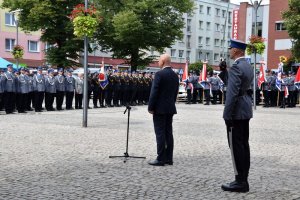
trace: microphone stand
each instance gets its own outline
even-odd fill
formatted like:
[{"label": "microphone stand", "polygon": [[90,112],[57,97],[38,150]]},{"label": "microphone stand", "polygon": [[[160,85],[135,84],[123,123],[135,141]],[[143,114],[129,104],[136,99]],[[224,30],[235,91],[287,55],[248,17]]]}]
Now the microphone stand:
[{"label": "microphone stand", "polygon": [[128,115],[127,128],[127,132],[126,147],[126,153],[125,151],[124,155],[120,156],[109,156],[109,158],[124,158],[124,163],[126,163],[127,159],[130,158],[135,158],[146,159],[146,157],[140,157],[134,156],[130,156],[128,152],[129,134],[129,125],[130,115],[131,107],[128,105],[127,105],[125,110],[124,113],[125,115],[127,111]]}]

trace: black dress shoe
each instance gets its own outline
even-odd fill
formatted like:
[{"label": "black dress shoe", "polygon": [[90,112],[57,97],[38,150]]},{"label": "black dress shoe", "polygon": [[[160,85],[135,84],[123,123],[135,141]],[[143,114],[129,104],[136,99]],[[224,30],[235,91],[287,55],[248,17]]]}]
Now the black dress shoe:
[{"label": "black dress shoe", "polygon": [[220,187],[225,191],[236,192],[243,192],[241,193],[249,192],[249,186],[248,182],[242,182],[234,181],[228,184],[224,184]]},{"label": "black dress shoe", "polygon": [[156,160],[152,161],[149,161],[148,164],[154,166],[164,166],[164,162]]}]

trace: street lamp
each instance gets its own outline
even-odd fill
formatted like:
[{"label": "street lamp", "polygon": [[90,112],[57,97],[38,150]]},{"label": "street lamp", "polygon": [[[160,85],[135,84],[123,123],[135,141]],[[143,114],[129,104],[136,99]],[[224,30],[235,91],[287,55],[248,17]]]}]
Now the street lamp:
[{"label": "street lamp", "polygon": [[[256,58],[256,50],[254,47],[254,72],[253,89],[253,102],[254,110],[256,110],[256,61],[257,63]],[[262,0],[257,1],[257,0],[253,2],[254,1],[250,0],[252,6],[253,6],[255,13],[255,20],[254,35],[257,36],[257,15],[258,9],[260,6],[262,2]]]},{"label": "street lamp", "polygon": [[[84,90],[83,99],[84,103],[83,112],[83,120],[82,125],[83,127],[87,127],[87,123],[88,107],[88,38],[86,35],[84,38]],[[85,10],[89,9],[88,8],[88,0],[85,0]]]},{"label": "street lamp", "polygon": [[[18,16],[14,13],[20,12],[23,10],[21,9],[16,9],[18,10],[11,11],[11,12],[13,16],[14,22],[15,20],[16,28],[16,45],[19,45],[19,34],[18,27],[19,29]],[[18,70],[19,63],[19,60],[17,57],[16,61],[16,65]]]}]

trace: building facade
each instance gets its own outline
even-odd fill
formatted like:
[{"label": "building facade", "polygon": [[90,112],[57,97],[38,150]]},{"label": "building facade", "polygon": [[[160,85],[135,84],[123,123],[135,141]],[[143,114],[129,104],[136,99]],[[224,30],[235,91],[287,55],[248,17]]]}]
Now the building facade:
[{"label": "building facade", "polygon": [[[40,41],[41,32],[37,32],[25,33],[19,27],[18,36],[18,44],[24,48],[24,54],[23,58],[19,61],[21,65],[24,64],[28,66],[28,67],[32,67],[41,66],[45,64],[45,56],[44,51],[46,47],[44,43]],[[11,62],[15,63],[17,61],[13,57],[11,53],[12,49],[16,45],[17,41],[17,20],[15,20],[18,13],[10,13],[9,10],[3,9],[0,8],[0,57],[1,57]],[[2,0],[0,0],[0,5],[2,4]]]},{"label": "building facade", "polygon": [[[265,43],[266,49],[263,55],[257,55],[257,66],[259,62],[265,62],[265,68],[274,69],[278,68],[279,56],[283,56],[290,57],[291,55],[292,42],[284,25],[282,17],[282,12],[288,9],[288,0],[271,0],[269,4],[260,6],[257,13],[257,30],[256,34],[254,29],[255,23],[255,14],[254,10],[252,6],[246,2],[241,3],[238,9],[237,37],[238,39],[248,43],[250,35],[257,35],[262,37],[266,39]],[[247,57],[251,58],[251,63],[254,64],[254,55],[247,55]]]}]

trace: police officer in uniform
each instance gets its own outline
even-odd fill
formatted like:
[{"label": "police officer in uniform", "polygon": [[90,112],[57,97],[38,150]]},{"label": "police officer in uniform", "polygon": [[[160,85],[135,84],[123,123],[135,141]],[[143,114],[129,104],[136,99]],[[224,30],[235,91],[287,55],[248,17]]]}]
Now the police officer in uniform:
[{"label": "police officer in uniform", "polygon": [[202,85],[204,86],[203,90],[204,88],[204,94],[206,103],[203,105],[210,105],[211,97],[210,92],[211,94],[211,83],[210,85],[211,80],[211,76],[210,75],[212,74],[208,73],[207,74],[207,79],[202,81]]},{"label": "police officer in uniform", "polygon": [[267,75],[266,75],[265,79],[266,79],[262,86],[263,90],[264,100],[264,106],[262,107],[270,107],[271,105],[271,87],[272,77],[270,73],[270,70],[266,70]]},{"label": "police officer in uniform", "polygon": [[139,72],[138,82],[137,87],[138,87],[137,92],[138,105],[143,105],[143,100],[144,84],[144,78],[142,72]]},{"label": "police officer in uniform", "polygon": [[108,77],[108,83],[109,81],[107,88],[107,101],[106,103],[108,107],[113,107],[112,101],[113,99],[113,95],[115,80],[111,70],[110,69],[108,75],[107,79]]},{"label": "police officer in uniform", "polygon": [[278,93],[276,85],[276,74],[273,70],[270,80],[271,94],[271,107],[276,107],[277,105],[277,99]]},{"label": "police officer in uniform", "polygon": [[113,103],[115,107],[120,107],[121,105],[119,103],[121,97],[120,96],[121,82],[121,78],[120,71],[116,70],[115,72],[116,72],[114,76],[115,83],[114,84],[114,88]]},{"label": "police officer in uniform", "polygon": [[220,85],[220,80],[217,76],[217,74],[215,71],[213,74],[213,77],[211,77],[211,83],[210,81],[213,97],[212,105],[213,104],[217,104],[217,97],[219,93]]},{"label": "police officer in uniform", "polygon": [[223,115],[227,128],[229,145],[231,150],[235,176],[235,181],[231,182],[232,183],[222,185],[222,189],[225,191],[238,192],[249,192],[248,176],[250,167],[249,129],[249,120],[253,117],[251,93],[249,90],[253,81],[253,67],[248,63],[244,57],[247,44],[241,41],[235,40],[231,40],[230,49],[230,58],[234,60],[234,63],[228,73],[228,83],[225,106]]},{"label": "police officer in uniform", "polygon": [[17,106],[18,104],[17,108],[19,113],[26,113],[25,109],[26,109],[27,102],[29,89],[28,80],[28,78],[26,78],[25,69],[23,68],[20,69],[20,74],[17,79],[17,87],[18,95],[17,102],[18,100]]},{"label": "police officer in uniform", "polygon": [[35,93],[35,112],[42,112],[43,109],[42,106],[44,100],[45,86],[45,78],[43,74],[42,73],[42,68],[40,67],[39,66],[37,70],[38,70],[36,75],[34,75],[33,80],[33,85]]},{"label": "police officer in uniform", "polygon": [[80,73],[79,72],[78,77],[75,81],[75,109],[82,109],[83,92],[84,86],[84,78],[82,73]]},{"label": "police officer in uniform", "polygon": [[2,69],[0,69],[0,110],[1,112],[4,108],[4,97],[3,99],[4,93],[4,78],[3,74],[4,74]]},{"label": "police officer in uniform", "polygon": [[122,101],[124,106],[128,106],[130,103],[130,79],[131,79],[128,74],[128,71],[126,71],[125,70],[124,75],[121,79],[123,94],[123,99]]},{"label": "police officer in uniform", "polygon": [[28,111],[33,111],[32,107],[34,107],[34,96],[33,79],[33,75],[27,68],[26,71],[26,77],[28,80],[28,91],[26,109]]},{"label": "police officer in uniform", "polygon": [[66,95],[66,110],[70,110],[75,109],[72,106],[74,96],[75,86],[75,80],[73,76],[72,75],[72,69],[68,69],[67,72],[67,76],[65,77],[65,81],[66,91],[65,89]]},{"label": "police officer in uniform", "polygon": [[65,93],[65,77],[63,75],[63,70],[61,67],[58,71],[58,75],[57,75],[55,80],[56,90],[56,108],[58,111],[63,110],[62,107],[63,102]]},{"label": "police officer in uniform", "polygon": [[131,98],[131,106],[136,106],[137,102],[137,98],[138,84],[138,78],[135,71],[133,72],[132,73],[132,80],[131,85],[132,89]]},{"label": "police officer in uniform", "polygon": [[148,73],[145,74],[145,78],[144,87],[145,85],[144,94],[144,104],[147,105],[148,105],[150,94],[152,81],[150,77],[150,74]]},{"label": "police officer in uniform", "polygon": [[288,73],[287,83],[289,94],[287,101],[288,107],[294,107],[294,95],[296,88],[294,83],[295,77],[293,77],[293,74],[290,70]]},{"label": "police officer in uniform", "polygon": [[45,79],[45,106],[47,111],[54,111],[55,109],[53,107],[54,100],[56,93],[56,87],[55,82],[56,80],[54,76],[54,71],[53,69],[49,69],[48,71],[48,75]]},{"label": "police officer in uniform", "polygon": [[16,92],[16,78],[13,72],[13,66],[12,64],[8,64],[7,67],[7,72],[4,73],[4,82],[3,80],[4,95],[3,100],[4,98],[4,105],[6,113],[7,114],[13,114],[14,108],[15,108]]}]

